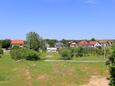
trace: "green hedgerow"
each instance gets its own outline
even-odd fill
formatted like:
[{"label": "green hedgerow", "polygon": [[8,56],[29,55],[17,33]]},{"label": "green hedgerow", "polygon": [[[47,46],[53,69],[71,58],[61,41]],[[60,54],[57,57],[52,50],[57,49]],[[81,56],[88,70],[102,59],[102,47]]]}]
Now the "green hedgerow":
[{"label": "green hedgerow", "polygon": [[19,48],[20,49],[15,48],[13,49],[12,49],[10,53],[12,58],[16,60],[21,60],[22,59],[34,61],[32,60],[39,60],[40,59],[39,54],[39,53],[33,50],[29,49]]}]

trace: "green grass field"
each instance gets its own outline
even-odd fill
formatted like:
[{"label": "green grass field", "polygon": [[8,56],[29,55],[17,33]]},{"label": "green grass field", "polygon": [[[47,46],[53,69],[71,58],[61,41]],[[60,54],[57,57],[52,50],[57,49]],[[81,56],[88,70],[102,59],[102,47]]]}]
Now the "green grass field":
[{"label": "green grass field", "polygon": [[[44,60],[58,60],[62,59],[58,52],[54,53],[43,53],[45,52],[41,53],[41,59]],[[106,60],[104,58],[104,56],[98,56],[94,55],[94,57],[92,54],[91,56],[87,56],[83,57],[85,56],[81,57],[73,57],[72,60],[78,60],[76,61],[83,60],[91,60],[102,61]]]},{"label": "green grass field", "polygon": [[107,73],[107,69],[105,65],[105,63],[80,63],[64,62],[44,62],[43,60],[39,61],[23,61],[17,62],[11,59],[12,58],[8,55],[4,55],[1,59],[0,57],[0,86],[79,86],[81,84],[87,83],[90,77],[94,75],[97,75],[106,77],[108,75]]}]

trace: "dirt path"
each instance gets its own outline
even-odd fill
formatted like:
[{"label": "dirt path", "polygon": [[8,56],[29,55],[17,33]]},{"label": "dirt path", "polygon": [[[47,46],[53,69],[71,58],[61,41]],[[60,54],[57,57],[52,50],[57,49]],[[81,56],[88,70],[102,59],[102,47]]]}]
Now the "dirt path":
[{"label": "dirt path", "polygon": [[92,76],[88,84],[80,85],[83,86],[108,86],[109,81],[104,77],[96,76]]}]

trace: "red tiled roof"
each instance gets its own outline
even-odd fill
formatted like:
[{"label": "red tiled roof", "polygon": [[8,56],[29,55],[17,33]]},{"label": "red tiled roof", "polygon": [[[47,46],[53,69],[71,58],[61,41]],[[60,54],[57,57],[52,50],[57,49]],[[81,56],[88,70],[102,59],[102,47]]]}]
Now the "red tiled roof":
[{"label": "red tiled roof", "polygon": [[24,44],[25,41],[23,40],[11,40],[11,44]]},{"label": "red tiled roof", "polygon": [[79,41],[79,44],[84,46],[87,45],[94,45],[98,42],[97,41],[93,41],[89,42],[85,41],[81,41],[80,43]]},{"label": "red tiled roof", "polygon": [[96,41],[92,41],[88,43],[91,45],[94,45],[98,42]]},{"label": "red tiled roof", "polygon": [[78,43],[81,45],[87,45],[89,43],[86,41],[82,41]]}]

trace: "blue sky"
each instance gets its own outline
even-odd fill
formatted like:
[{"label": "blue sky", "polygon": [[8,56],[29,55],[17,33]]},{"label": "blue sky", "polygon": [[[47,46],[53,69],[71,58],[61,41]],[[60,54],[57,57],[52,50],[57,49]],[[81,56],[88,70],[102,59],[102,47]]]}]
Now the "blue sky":
[{"label": "blue sky", "polygon": [[0,0],[0,39],[10,38],[11,39],[25,39],[26,37],[26,33],[33,31],[38,33],[44,38],[63,39],[63,38],[68,39],[89,39],[93,37],[97,38],[98,39],[114,39],[115,37],[115,0]]}]

